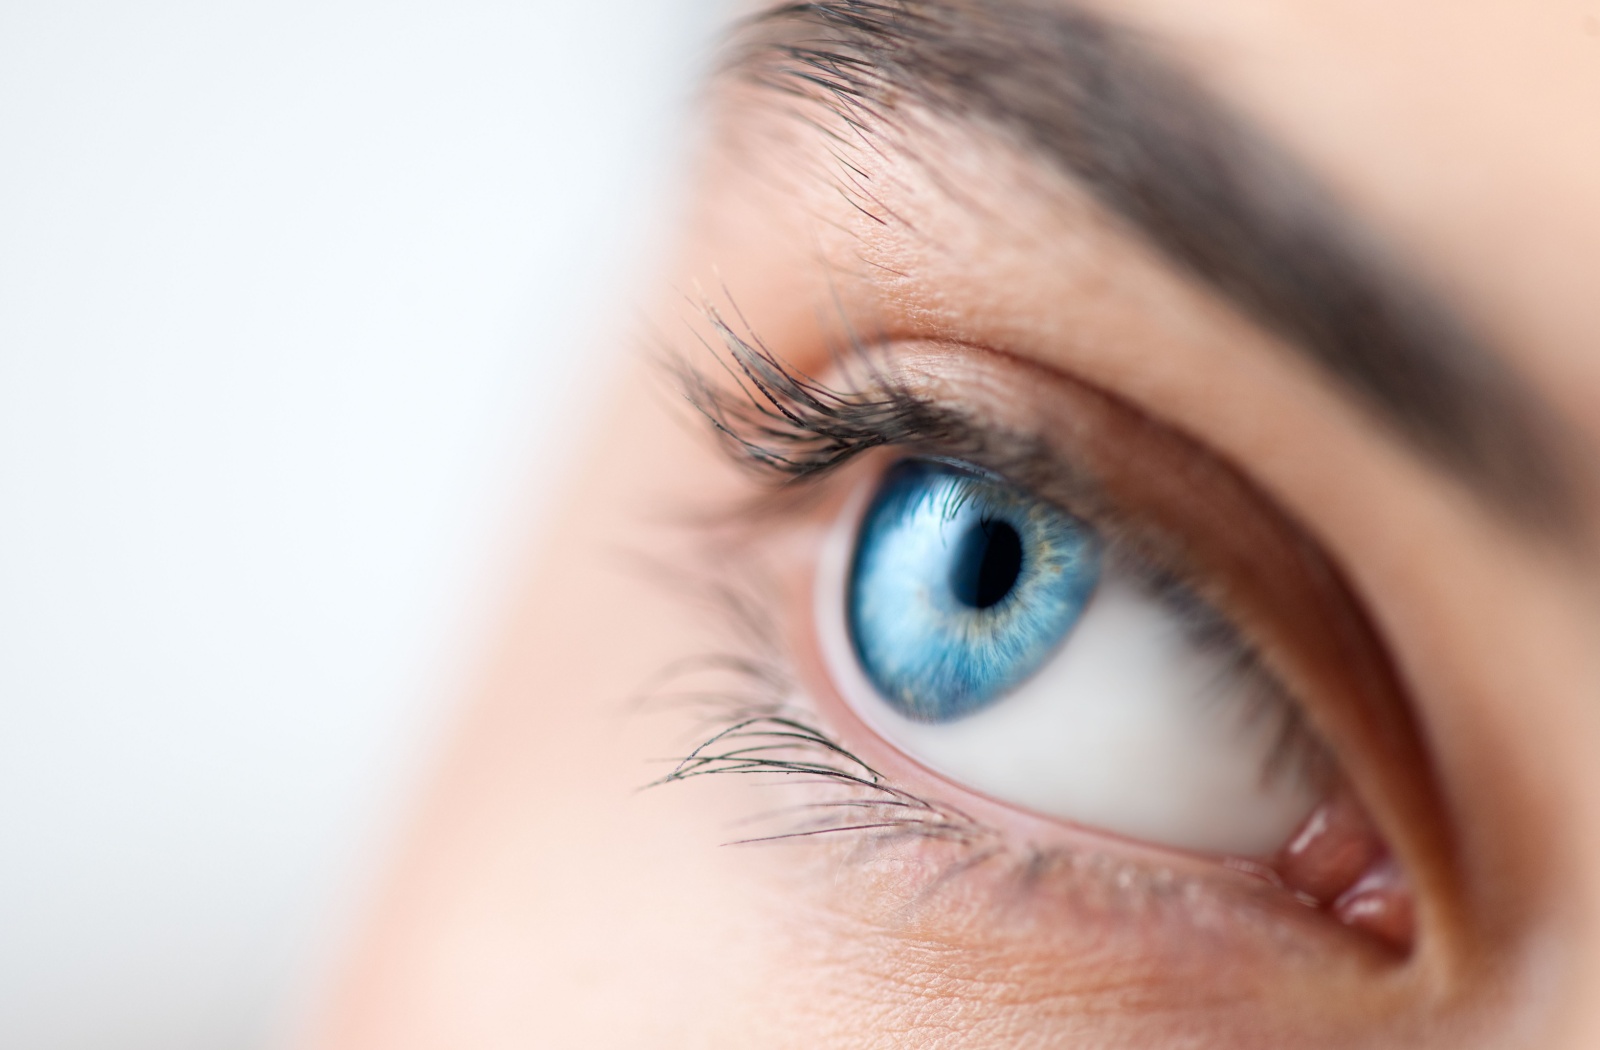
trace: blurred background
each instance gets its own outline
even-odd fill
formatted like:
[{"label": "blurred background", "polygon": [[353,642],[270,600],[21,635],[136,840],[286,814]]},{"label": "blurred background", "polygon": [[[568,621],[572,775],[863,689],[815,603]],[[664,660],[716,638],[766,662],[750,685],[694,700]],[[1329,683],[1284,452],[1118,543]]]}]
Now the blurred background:
[{"label": "blurred background", "polygon": [[694,83],[723,10],[720,0],[315,2],[5,0],[0,6],[0,944],[0,1044],[30,1050],[220,1050],[274,1046],[295,1029],[348,934],[506,588],[505,563],[557,493],[586,407],[621,354],[632,294],[665,228]]}]

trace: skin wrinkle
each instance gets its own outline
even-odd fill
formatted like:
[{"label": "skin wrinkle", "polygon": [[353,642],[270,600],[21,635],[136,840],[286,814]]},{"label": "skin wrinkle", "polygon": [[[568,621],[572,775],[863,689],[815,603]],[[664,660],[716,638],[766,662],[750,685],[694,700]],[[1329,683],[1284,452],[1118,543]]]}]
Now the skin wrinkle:
[{"label": "skin wrinkle", "polygon": [[934,1030],[970,1036],[988,1029],[1027,1031],[1026,1019],[1046,1010],[1059,1017],[1101,1018],[1154,1005],[1138,994],[1139,978],[1100,953],[1079,954],[1078,964],[1087,973],[1090,959],[1104,958],[1092,978],[1078,977],[1074,980],[1040,981],[1027,962],[973,951],[973,946],[890,932],[868,925],[835,932],[833,942],[862,946],[848,957],[834,959],[833,964],[853,978],[837,983],[858,1006],[870,1008],[884,1018],[886,1028],[925,1038]]},{"label": "skin wrinkle", "polygon": [[[1173,1033],[1202,1013],[1226,1014],[1236,1004],[1229,996],[1190,994],[1180,1003],[1153,993],[1145,968],[1118,958],[1111,941],[1083,945],[1065,969],[1038,972],[1048,961],[1005,953],[1003,948],[894,937],[881,944],[883,934],[869,929],[836,933],[836,941],[867,946],[832,963],[847,978],[836,985],[849,990],[850,1008],[872,1012],[878,1022],[869,1030],[904,1034],[904,1041],[891,1039],[874,1045],[923,1047],[942,1034],[958,1040],[949,1045],[1060,1046],[1088,1047],[1125,1045],[1124,1025],[1150,1033]],[[1235,1045],[1273,1045],[1246,1041]]]},{"label": "skin wrinkle", "polygon": [[[1044,856],[1042,865],[1072,864],[1078,877],[1056,880],[1023,857],[988,871],[992,886],[965,880],[937,886],[943,901],[923,900],[928,870],[941,870],[948,845],[921,843],[906,851],[850,849],[833,879],[820,876],[836,863],[815,855],[804,861],[802,883],[835,882],[840,897],[809,911],[803,938],[789,949],[839,975],[828,983],[840,1004],[826,1015],[873,1015],[872,1033],[904,1033],[904,1041],[886,1037],[868,1045],[928,1047],[929,1031],[960,1033],[956,1045],[1115,1047],[1126,1025],[1163,1045],[1198,1013],[1214,1013],[1219,1026],[1239,1033],[1234,1046],[1282,1046],[1283,1039],[1245,1037],[1247,1030],[1236,1028],[1239,987],[1191,979],[1176,1002],[1163,988],[1186,972],[1216,978],[1218,965],[1237,968],[1241,980],[1252,970],[1249,962],[1217,953],[1228,942],[1226,930],[1247,915],[1217,900],[1219,925],[1207,923],[1211,893],[1201,881],[1181,880],[1156,896],[1137,883],[1160,878],[1098,854],[1082,859]],[[1161,959],[1129,950],[1129,930],[1144,921],[1162,922],[1159,912],[1171,905],[1194,932]],[[1278,964],[1294,971],[1314,963],[1318,954],[1273,934]],[[1329,1001],[1342,981],[1334,970],[1312,970]],[[908,896],[919,906],[909,911],[894,902]],[[1132,882],[1117,877],[1124,870],[1135,875]],[[837,1045],[858,1045],[848,1037]]]},{"label": "skin wrinkle", "polygon": [[[1426,453],[1462,477],[1516,520],[1548,527],[1567,524],[1575,515],[1567,442],[1545,409],[1474,335],[1392,262],[1305,172],[1131,36],[1073,7],[957,0],[907,3],[842,0],[777,7],[755,22],[753,42],[738,67],[769,86],[819,99],[836,110],[851,130],[870,138],[899,121],[907,100],[957,123],[997,129],[1020,142],[1026,154],[1066,173],[1186,271],[1200,279],[1339,379]],[[846,165],[846,189],[881,207],[858,170]]]}]

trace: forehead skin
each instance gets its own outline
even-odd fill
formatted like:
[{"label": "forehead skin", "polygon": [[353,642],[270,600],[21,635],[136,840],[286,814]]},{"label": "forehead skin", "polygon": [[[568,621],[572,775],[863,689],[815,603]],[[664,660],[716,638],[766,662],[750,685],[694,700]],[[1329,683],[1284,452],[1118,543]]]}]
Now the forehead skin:
[{"label": "forehead skin", "polygon": [[[679,750],[681,737],[621,719],[616,699],[698,644],[671,595],[614,571],[618,548],[634,542],[641,509],[667,478],[686,491],[725,484],[719,465],[661,409],[642,374],[619,385],[555,530],[539,535],[522,596],[314,1044],[319,1047],[947,1046],[1051,1045],[989,1010],[981,980],[930,985],[923,1020],[943,1037],[875,1009],[875,987],[939,972],[935,949],[917,973],[879,973],[866,942],[832,954],[784,955],[784,947],[806,942],[805,916],[764,880],[766,860],[716,849],[730,816],[699,793],[635,793],[653,758]],[[1469,0],[1405,4],[1256,0],[1134,0],[1098,8],[1133,29],[1293,153],[1448,299],[1581,434],[1591,457],[1600,445],[1600,294],[1600,29],[1578,4]],[[1600,774],[1590,769],[1600,735],[1594,593],[1586,576],[1526,550],[1468,503],[1434,495],[1425,467],[1381,444],[1335,396],[1291,368],[1261,365],[1246,327],[1186,299],[1173,312],[1204,321],[1229,389],[1210,388],[1243,404],[1293,397],[1300,444],[1258,464],[1252,458],[1280,421],[1194,404],[1193,362],[1084,356],[1053,363],[1130,392],[1259,473],[1262,484],[1294,509],[1314,509],[1326,543],[1379,602],[1375,617],[1423,672],[1423,707],[1456,808],[1487,830],[1463,849],[1503,848],[1502,886],[1484,892],[1508,912],[1537,870],[1558,872],[1544,888],[1569,904],[1539,917],[1549,949],[1497,990],[1518,997],[1537,987],[1554,1001],[1525,1003],[1537,1032],[1522,1042],[1563,1050],[1600,1045],[1600,1021],[1574,993],[1600,980]],[[667,281],[681,289],[750,267],[778,271],[814,260],[812,231],[797,220],[795,246],[771,243],[783,215],[764,215],[753,245],[728,217],[688,232],[683,264]],[[992,297],[960,309],[970,324],[1026,344],[1030,333],[1003,320],[1035,313],[1060,290],[1027,283],[1028,259],[995,254]],[[776,318],[794,287],[737,288],[742,307]],[[1328,477],[1354,473],[1376,506],[1330,505]],[[715,205],[736,205],[737,173],[706,176]],[[931,258],[920,261],[935,280],[957,276]],[[1426,598],[1385,604],[1384,595],[1409,590]],[[1559,854],[1537,854],[1533,840],[1557,843]]]}]

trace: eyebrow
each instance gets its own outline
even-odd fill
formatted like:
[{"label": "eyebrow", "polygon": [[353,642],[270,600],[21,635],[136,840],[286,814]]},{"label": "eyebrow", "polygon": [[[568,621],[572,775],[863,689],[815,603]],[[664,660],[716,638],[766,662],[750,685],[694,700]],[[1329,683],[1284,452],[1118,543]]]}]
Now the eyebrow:
[{"label": "eyebrow", "polygon": [[777,6],[751,19],[738,67],[764,85],[825,102],[854,129],[870,135],[893,123],[908,100],[931,114],[1009,135],[1028,154],[1068,175],[1175,264],[1195,276],[1337,380],[1418,449],[1517,521],[1549,526],[1571,517],[1574,501],[1551,414],[1488,347],[1392,259],[1307,173],[1133,34],[1072,6],[1020,0],[830,0]]}]

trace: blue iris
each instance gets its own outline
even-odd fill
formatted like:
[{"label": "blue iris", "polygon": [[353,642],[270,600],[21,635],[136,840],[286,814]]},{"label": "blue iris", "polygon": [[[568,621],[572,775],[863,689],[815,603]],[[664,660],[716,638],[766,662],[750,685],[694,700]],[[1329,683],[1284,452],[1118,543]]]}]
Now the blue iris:
[{"label": "blue iris", "polygon": [[922,722],[947,722],[983,708],[1036,672],[1077,622],[1100,576],[1101,543],[1097,533],[1083,521],[992,476],[952,464],[908,459],[889,469],[861,525],[848,586],[847,611],[850,634],[864,671],[889,705],[907,717]]}]

